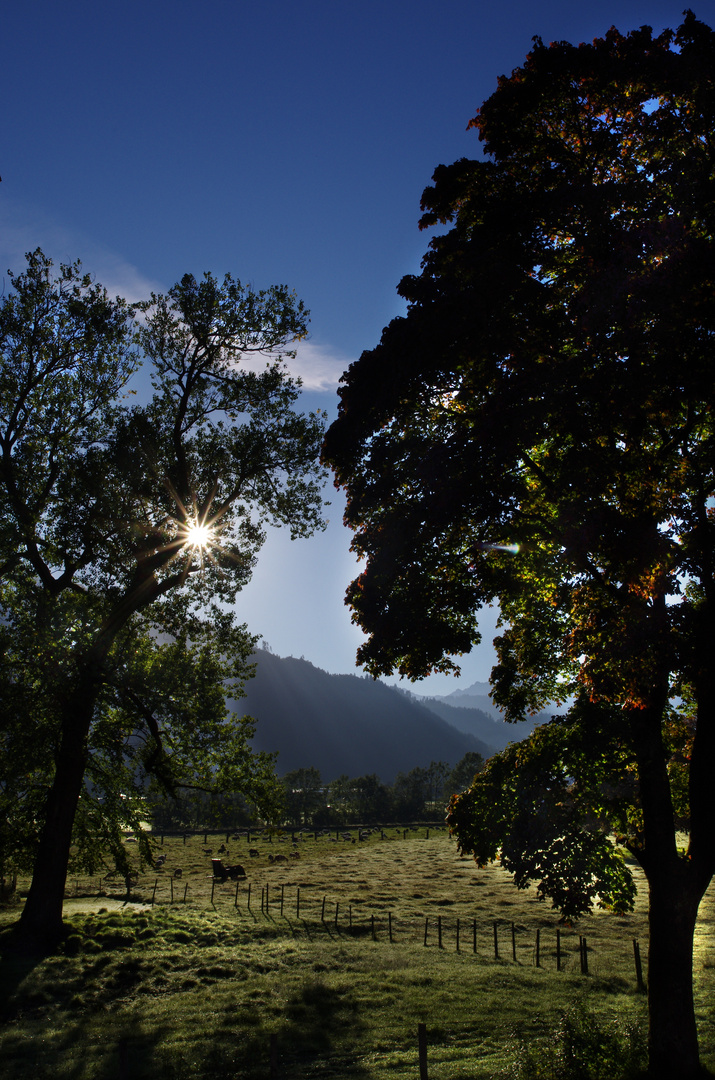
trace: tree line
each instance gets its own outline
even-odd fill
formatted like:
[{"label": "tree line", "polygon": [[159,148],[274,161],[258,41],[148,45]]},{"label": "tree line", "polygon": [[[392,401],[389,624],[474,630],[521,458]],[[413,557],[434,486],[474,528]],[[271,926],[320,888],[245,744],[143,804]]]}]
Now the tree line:
[{"label": "tree line", "polygon": [[321,827],[345,824],[368,824],[392,821],[400,822],[442,819],[450,796],[469,787],[484,763],[480,754],[470,750],[453,768],[443,761],[433,761],[426,767],[416,767],[405,773],[399,773],[392,784],[385,784],[374,774],[353,778],[343,775],[324,785],[318,769],[303,768],[289,772],[282,779],[285,790],[286,823]]},{"label": "tree line", "polygon": [[[319,769],[312,767],[299,768],[286,773],[281,779],[282,795],[271,821],[273,826],[321,828],[351,825],[443,820],[450,796],[470,787],[477,773],[483,769],[484,761],[479,753],[470,750],[454,767],[440,760],[398,774],[392,784],[383,783],[376,774],[352,778],[344,774],[324,784]],[[265,823],[257,807],[239,793],[219,793],[211,795],[201,791],[182,795],[174,799],[147,800],[146,812],[155,832],[211,829],[230,830]]]}]

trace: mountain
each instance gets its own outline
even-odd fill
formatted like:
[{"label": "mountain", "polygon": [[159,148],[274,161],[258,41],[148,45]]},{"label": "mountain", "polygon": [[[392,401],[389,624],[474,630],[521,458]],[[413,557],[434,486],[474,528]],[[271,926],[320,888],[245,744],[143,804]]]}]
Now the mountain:
[{"label": "mountain", "polygon": [[486,682],[475,682],[468,687],[456,690],[450,694],[434,699],[454,707],[473,709],[477,709],[496,717],[502,716],[500,710],[494,705],[490,696],[490,685]]},{"label": "mountain", "polygon": [[422,703],[460,731],[473,735],[499,750],[504,749],[508,743],[521,741],[530,735],[535,727],[550,720],[551,713],[541,713],[514,724],[504,722],[502,712],[494,705],[489,694],[489,683],[476,682],[467,688],[459,689],[448,695],[431,697],[414,696]]},{"label": "mountain", "polygon": [[397,773],[429,765],[433,759],[454,765],[471,749],[487,757],[494,753],[494,746],[473,733],[458,729],[420,700],[368,677],[330,674],[301,659],[277,656],[265,650],[255,653],[256,676],[246,684],[246,696],[232,704],[239,715],[249,715],[257,720],[254,750],[279,753],[277,770],[280,775],[301,767],[316,767],[326,783],[345,773],[352,777],[376,773],[384,783],[392,783]]}]

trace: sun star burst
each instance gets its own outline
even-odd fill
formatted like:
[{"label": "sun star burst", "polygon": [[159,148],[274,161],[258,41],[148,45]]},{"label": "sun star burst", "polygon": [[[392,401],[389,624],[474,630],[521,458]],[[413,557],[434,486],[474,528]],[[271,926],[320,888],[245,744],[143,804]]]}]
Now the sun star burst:
[{"label": "sun star burst", "polygon": [[212,539],[212,530],[210,526],[198,522],[188,526],[186,531],[184,545],[201,549],[206,549],[211,545]]}]

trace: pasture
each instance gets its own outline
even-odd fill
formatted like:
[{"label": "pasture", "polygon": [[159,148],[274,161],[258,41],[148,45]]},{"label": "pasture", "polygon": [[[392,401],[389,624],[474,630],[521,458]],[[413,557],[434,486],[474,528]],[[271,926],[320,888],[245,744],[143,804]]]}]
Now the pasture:
[{"label": "pasture", "polygon": [[[633,940],[639,940],[645,964],[647,931],[643,890],[634,914],[621,918],[601,911],[571,927],[559,927],[556,915],[530,891],[519,892],[498,866],[478,871],[441,829],[377,829],[365,841],[310,833],[228,839],[225,834],[157,839],[157,853],[166,857],[162,867],[141,871],[127,904],[123,881],[70,877],[65,912],[72,931],[56,954],[35,961],[16,956],[0,936],[0,1063],[13,1080],[48,1077],[64,1080],[180,1080],[184,1078],[353,1077],[357,1080],[405,1080],[419,1077],[417,1027],[426,1024],[429,1080],[476,1080],[517,1076],[516,1063],[527,1047],[552,1042],[564,1014],[580,1010],[601,1023],[642,1024],[646,997],[637,987]],[[695,983],[703,1058],[715,1067],[715,902],[712,888],[703,904],[696,940]],[[244,865],[247,879],[214,883],[210,858]],[[581,971],[581,939],[586,938],[588,974]],[[0,925],[8,928],[18,909],[2,911]]]}]

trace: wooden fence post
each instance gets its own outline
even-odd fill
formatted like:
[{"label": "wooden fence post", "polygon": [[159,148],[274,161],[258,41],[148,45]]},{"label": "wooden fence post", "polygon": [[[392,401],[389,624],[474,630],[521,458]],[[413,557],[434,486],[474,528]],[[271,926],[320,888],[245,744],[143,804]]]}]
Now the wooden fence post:
[{"label": "wooden fence post", "polygon": [[428,917],[425,918],[424,940],[424,946],[428,945],[427,944],[428,930]]},{"label": "wooden fence post", "polygon": [[633,939],[633,946],[637,980],[637,986],[639,991],[645,991],[645,984],[643,978],[641,959],[639,945],[637,939]]},{"label": "wooden fence post", "polygon": [[580,944],[580,949],[581,973],[588,976],[588,967],[587,944],[585,936],[580,936],[579,942]]},{"label": "wooden fence post", "polygon": [[251,884],[249,881],[248,886],[247,906],[250,911],[251,905]]},{"label": "wooden fence post", "polygon": [[214,900],[215,880],[212,880],[211,900],[210,901],[213,906]]},{"label": "wooden fence post", "polygon": [[153,889],[151,904],[153,906],[155,901],[155,897],[158,884],[158,879],[159,878],[155,879],[155,883]]},{"label": "wooden fence post", "polygon": [[127,1045],[127,1040],[124,1038],[120,1038],[118,1042],[119,1074],[119,1080],[129,1080]]},{"label": "wooden fence post", "polygon": [[324,895],[322,903],[321,914],[321,922],[324,922],[325,910],[326,900],[326,896]]},{"label": "wooden fence post", "polygon": [[186,899],[188,890],[188,883],[186,883],[184,891],[183,902],[186,903]]},{"label": "wooden fence post", "polygon": [[428,1080],[427,1063],[427,1050],[426,1027],[425,1023],[418,1023],[418,1048],[419,1068],[420,1080]]},{"label": "wooden fence post", "polygon": [[238,878],[236,882],[235,899],[235,907],[238,907],[238,900],[239,884],[239,880]]}]

